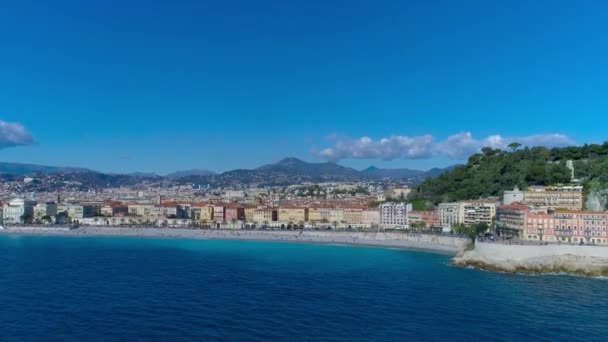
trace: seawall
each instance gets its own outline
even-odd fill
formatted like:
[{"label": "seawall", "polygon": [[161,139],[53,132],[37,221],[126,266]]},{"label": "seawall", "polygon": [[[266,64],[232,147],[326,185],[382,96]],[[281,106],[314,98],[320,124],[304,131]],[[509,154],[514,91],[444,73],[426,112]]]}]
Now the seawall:
[{"label": "seawall", "polygon": [[514,273],[568,273],[591,276],[608,275],[608,247],[598,246],[558,245],[512,245],[492,243],[477,242],[474,249],[459,254],[452,260],[452,264],[459,266],[471,266],[487,270]]},{"label": "seawall", "polygon": [[466,248],[470,240],[462,237],[425,234],[412,234],[396,232],[359,232],[313,231],[259,231],[237,230],[212,230],[190,229],[156,228],[92,227],[82,227],[73,231],[66,228],[24,227],[12,227],[0,232],[0,234],[27,235],[92,236],[118,236],[208,239],[241,240],[275,241],[321,243],[372,246],[380,247],[425,250],[455,255]]}]

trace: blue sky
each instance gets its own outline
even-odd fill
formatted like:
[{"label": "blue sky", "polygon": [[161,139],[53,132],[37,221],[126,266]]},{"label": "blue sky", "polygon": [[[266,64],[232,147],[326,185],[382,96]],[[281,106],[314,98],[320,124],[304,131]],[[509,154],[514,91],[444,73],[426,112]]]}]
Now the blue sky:
[{"label": "blue sky", "polygon": [[607,140],[608,109],[608,3],[604,1],[277,1],[126,1],[14,1],[0,3],[0,160],[85,167],[114,172],[149,171],[164,173],[179,169],[206,168],[217,171],[254,167],[290,156],[312,161],[333,160],[359,169],[368,166],[426,168],[454,164],[482,145],[502,146],[514,140],[551,146]]}]

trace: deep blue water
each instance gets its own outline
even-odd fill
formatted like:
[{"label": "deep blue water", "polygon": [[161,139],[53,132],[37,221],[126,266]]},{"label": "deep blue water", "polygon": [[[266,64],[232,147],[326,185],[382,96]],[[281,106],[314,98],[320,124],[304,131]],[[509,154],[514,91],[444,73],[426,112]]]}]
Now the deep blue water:
[{"label": "deep blue water", "polygon": [[0,340],[75,341],[161,340],[166,341],[199,340],[266,341],[285,340],[321,340],[344,341],[368,340],[429,341],[439,340],[462,341],[587,341],[608,339],[608,280],[566,276],[534,276],[495,274],[475,270],[454,268],[447,265],[449,257],[431,253],[359,247],[279,243],[156,239],[71,237],[2,237],[0,241]]}]

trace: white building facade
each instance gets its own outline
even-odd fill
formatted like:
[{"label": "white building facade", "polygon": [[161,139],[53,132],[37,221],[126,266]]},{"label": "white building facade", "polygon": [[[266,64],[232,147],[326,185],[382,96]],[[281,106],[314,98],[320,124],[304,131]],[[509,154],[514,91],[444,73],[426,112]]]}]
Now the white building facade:
[{"label": "white building facade", "polygon": [[34,211],[35,201],[26,200],[22,199],[13,199],[7,204],[3,208],[3,222],[6,224],[19,224],[24,223],[24,219],[28,217],[33,218]]},{"label": "white building facade", "polygon": [[385,203],[379,206],[380,212],[380,224],[386,226],[394,227],[399,226],[407,227],[407,215],[412,209],[412,205],[405,203]]}]

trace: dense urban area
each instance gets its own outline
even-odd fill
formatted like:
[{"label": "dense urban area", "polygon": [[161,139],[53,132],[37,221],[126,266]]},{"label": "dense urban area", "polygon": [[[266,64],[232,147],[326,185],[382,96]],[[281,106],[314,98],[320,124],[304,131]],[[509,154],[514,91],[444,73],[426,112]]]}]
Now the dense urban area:
[{"label": "dense urban area", "polygon": [[[4,177],[0,194],[3,201],[2,215],[3,225],[38,224],[46,225],[137,226],[206,228],[221,229],[312,229],[343,230],[400,230],[442,234],[451,233],[465,234],[475,237],[487,234],[497,238],[589,244],[608,244],[608,215],[602,198],[589,190],[604,179],[589,176],[597,166],[605,163],[608,144],[548,150],[544,148],[520,149],[518,144],[513,144],[512,151],[485,149],[471,156],[467,164],[446,169],[431,175],[402,170],[400,178],[395,171],[371,168],[363,171],[358,171],[330,163],[312,164],[291,158],[253,170],[236,170],[219,175],[190,172],[169,177],[150,175],[107,175],[72,169],[29,173]],[[265,175],[285,180],[281,185],[259,182]]]}]

